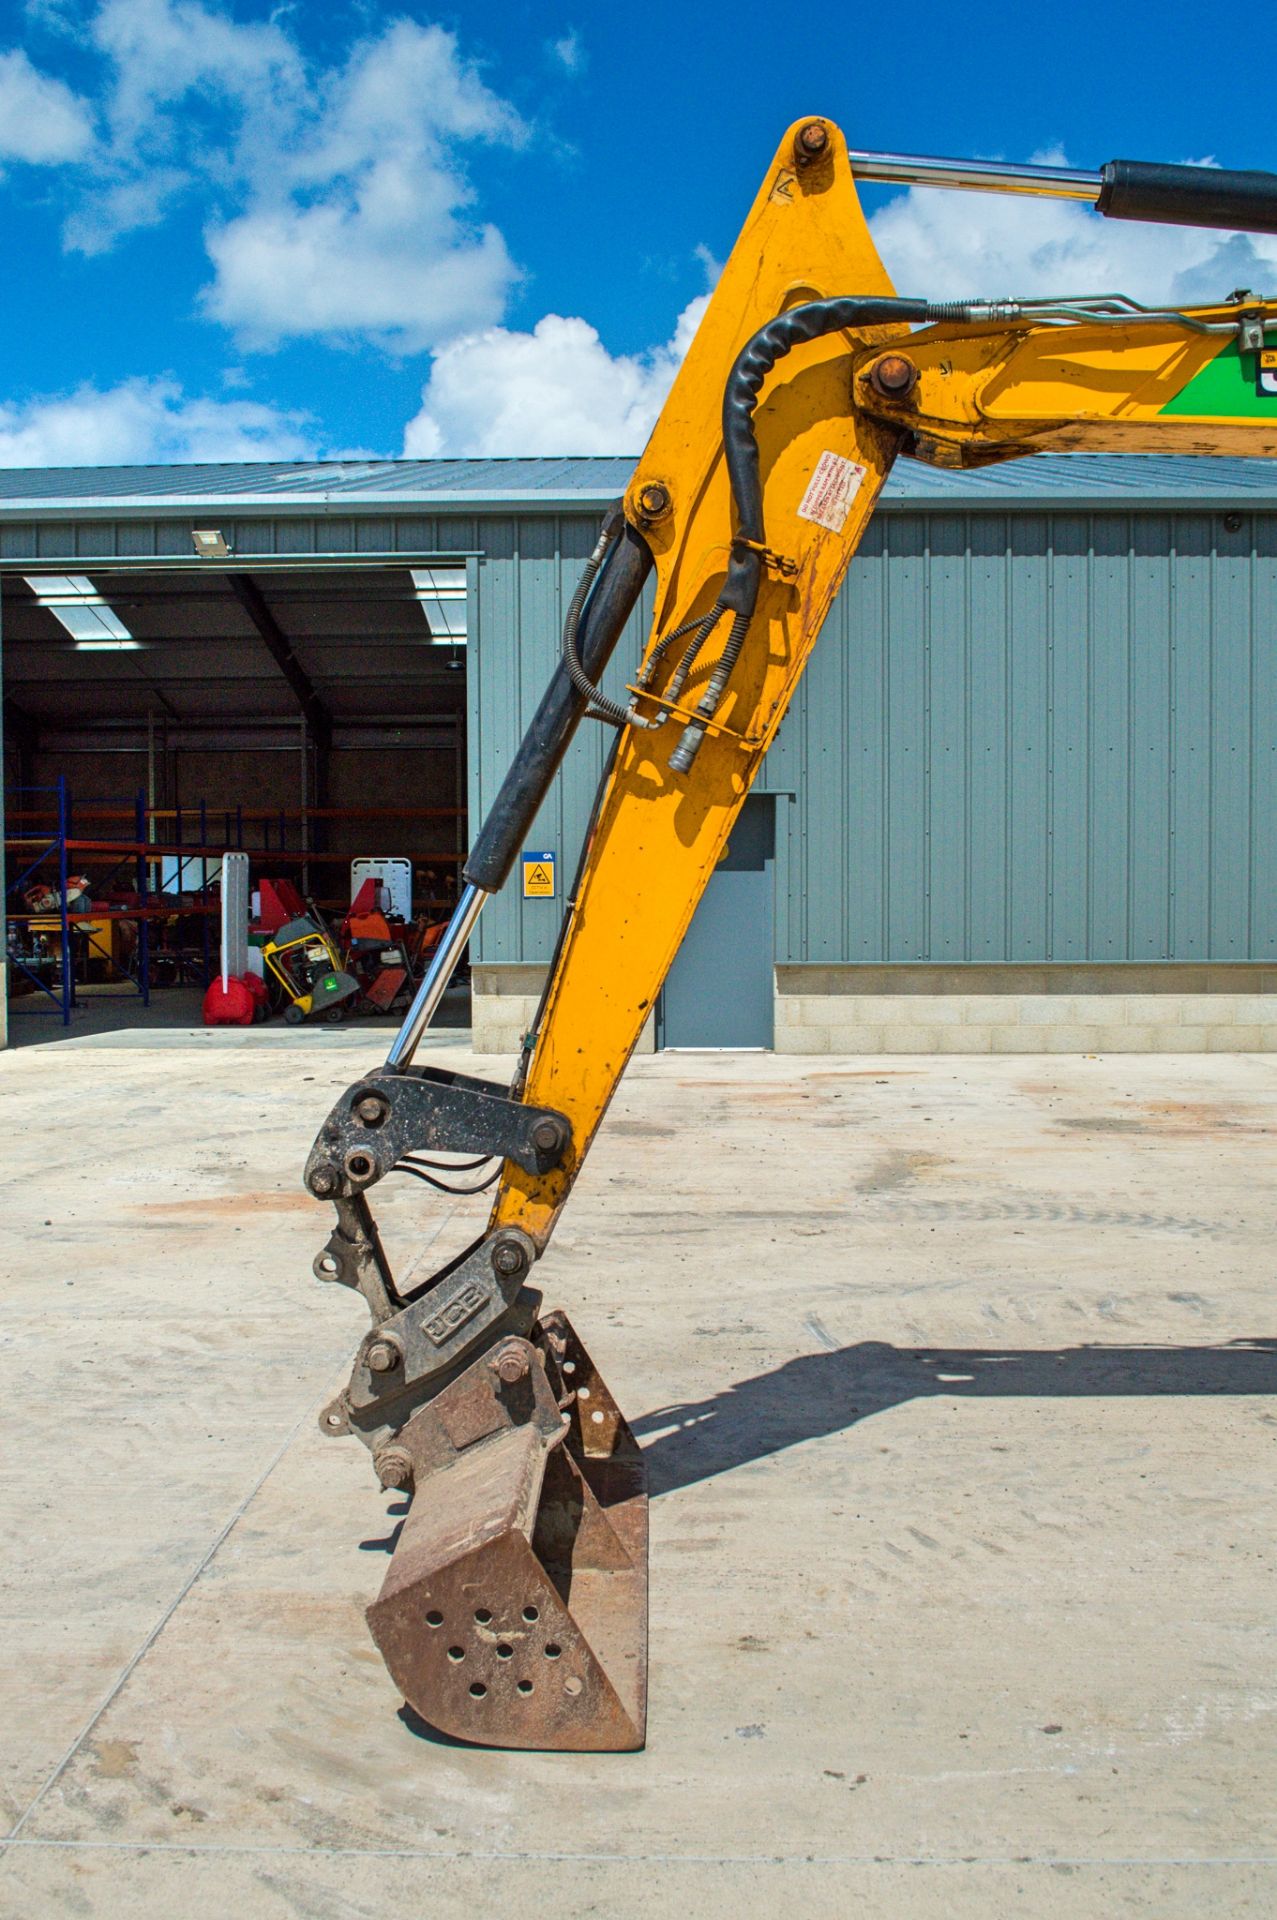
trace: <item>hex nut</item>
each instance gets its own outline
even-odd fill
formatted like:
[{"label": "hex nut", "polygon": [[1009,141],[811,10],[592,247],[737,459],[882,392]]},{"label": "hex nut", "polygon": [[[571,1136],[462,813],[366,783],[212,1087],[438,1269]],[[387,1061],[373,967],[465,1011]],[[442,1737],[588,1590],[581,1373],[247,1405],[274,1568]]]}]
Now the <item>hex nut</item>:
[{"label": "hex nut", "polygon": [[328,1197],[336,1191],[339,1183],[339,1177],[335,1169],[328,1165],[321,1164],[312,1171],[309,1180],[310,1189],[318,1197]]},{"label": "hex nut", "polygon": [[512,1385],[526,1377],[529,1371],[529,1363],[527,1353],[522,1347],[512,1344],[498,1352],[491,1364],[495,1372],[503,1384]]},{"label": "hex nut", "polygon": [[638,491],[637,502],[639,511],[646,522],[653,523],[663,518],[671,511],[672,501],[668,488],[660,482],[648,482]]},{"label": "hex nut", "polygon": [[355,1115],[364,1124],[370,1127],[378,1126],[387,1117],[388,1107],[384,1099],[376,1095],[367,1095],[359,1100],[355,1107]]},{"label": "hex nut", "polygon": [[398,1341],[391,1337],[383,1337],[372,1342],[368,1348],[365,1355],[366,1363],[370,1370],[377,1373],[387,1373],[392,1371],[402,1363],[403,1353]]},{"label": "hex nut", "polygon": [[523,1271],[527,1263],[526,1255],[523,1249],[515,1240],[499,1240],[493,1248],[491,1257],[494,1271],[503,1277],[512,1278]]},{"label": "hex nut", "polygon": [[388,1489],[411,1491],[414,1478],[412,1457],[405,1448],[391,1445],[381,1448],[374,1456],[374,1468],[383,1487]]},{"label": "hex nut", "polygon": [[532,1142],[540,1151],[547,1152],[555,1150],[561,1143],[561,1128],[559,1123],[552,1118],[546,1117],[536,1122],[531,1131]]}]

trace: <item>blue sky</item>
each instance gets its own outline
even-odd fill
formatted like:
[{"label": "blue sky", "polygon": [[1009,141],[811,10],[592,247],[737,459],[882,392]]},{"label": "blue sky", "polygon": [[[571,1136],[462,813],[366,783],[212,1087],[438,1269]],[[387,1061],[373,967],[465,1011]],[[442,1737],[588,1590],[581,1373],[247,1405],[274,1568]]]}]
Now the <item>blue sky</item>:
[{"label": "blue sky", "polygon": [[[1063,157],[1088,168],[1119,155],[1277,168],[1270,74],[1241,27],[1180,4],[1069,8],[1028,4],[1001,15],[921,3],[903,13],[653,0],[630,11],[557,0],[453,9],[347,0],[275,5],[237,0],[0,0],[0,180],[8,293],[0,313],[0,464],[409,453],[637,452],[770,155],[789,120],[812,112],[838,119],[855,145],[934,153]],[[1277,242],[1110,224],[1069,205],[867,191],[880,247],[901,291],[938,295],[1122,289],[1146,297],[1211,298],[1240,283],[1277,288]]]}]

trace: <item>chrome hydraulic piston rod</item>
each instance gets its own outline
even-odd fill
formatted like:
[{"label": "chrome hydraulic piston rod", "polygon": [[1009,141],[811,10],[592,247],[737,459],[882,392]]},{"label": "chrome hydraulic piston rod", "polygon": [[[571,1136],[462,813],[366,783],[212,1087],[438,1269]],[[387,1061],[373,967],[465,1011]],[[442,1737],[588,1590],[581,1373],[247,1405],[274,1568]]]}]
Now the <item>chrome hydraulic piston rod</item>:
[{"label": "chrome hydraulic piston rod", "polygon": [[483,905],[489,896],[484,890],[473,885],[466,885],[387,1056],[387,1067],[400,1070],[410,1065],[417,1048],[433,1017],[460,960]]},{"label": "chrome hydraulic piston rod", "polygon": [[1095,172],[1053,166],[869,152],[852,149],[848,153],[854,177],[863,181],[1065,199],[1091,205],[1107,217],[1235,230],[1277,232],[1277,175],[1272,173],[1121,160],[1111,161]]}]

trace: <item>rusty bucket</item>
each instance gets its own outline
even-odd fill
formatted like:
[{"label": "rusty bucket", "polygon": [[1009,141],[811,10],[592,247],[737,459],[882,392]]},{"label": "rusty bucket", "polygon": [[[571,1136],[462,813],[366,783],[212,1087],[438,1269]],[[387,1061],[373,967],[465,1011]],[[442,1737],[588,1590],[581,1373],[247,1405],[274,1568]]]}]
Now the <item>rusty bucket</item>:
[{"label": "rusty bucket", "polygon": [[647,1485],[642,1455],[614,1400],[565,1317],[555,1311],[535,1323],[528,1339],[508,1338],[482,1356],[406,1424],[395,1440],[411,1457],[415,1492],[379,1597],[367,1611],[372,1635],[406,1701],[425,1722],[456,1739],[487,1746],[572,1751],[620,1751],[641,1748],[645,1737],[647,1640]]}]

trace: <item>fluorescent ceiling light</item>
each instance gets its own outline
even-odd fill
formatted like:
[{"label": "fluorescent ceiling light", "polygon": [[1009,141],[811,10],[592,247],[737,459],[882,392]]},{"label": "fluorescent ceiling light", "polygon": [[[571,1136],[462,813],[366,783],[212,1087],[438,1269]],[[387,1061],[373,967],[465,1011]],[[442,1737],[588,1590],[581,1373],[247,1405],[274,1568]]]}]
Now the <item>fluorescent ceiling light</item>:
[{"label": "fluorescent ceiling light", "polygon": [[465,646],[467,639],[467,604],[465,568],[437,566],[410,570],[415,592],[430,630],[431,640],[435,645]]},{"label": "fluorescent ceiling light", "polygon": [[230,548],[221,531],[214,529],[207,530],[192,530],[191,538],[197,555],[202,558],[216,558],[227,557],[230,553]]},{"label": "fluorescent ceiling light", "polygon": [[25,577],[38,603],[51,613],[75,641],[77,650],[135,650],[141,646],[86,576],[50,576]]}]

